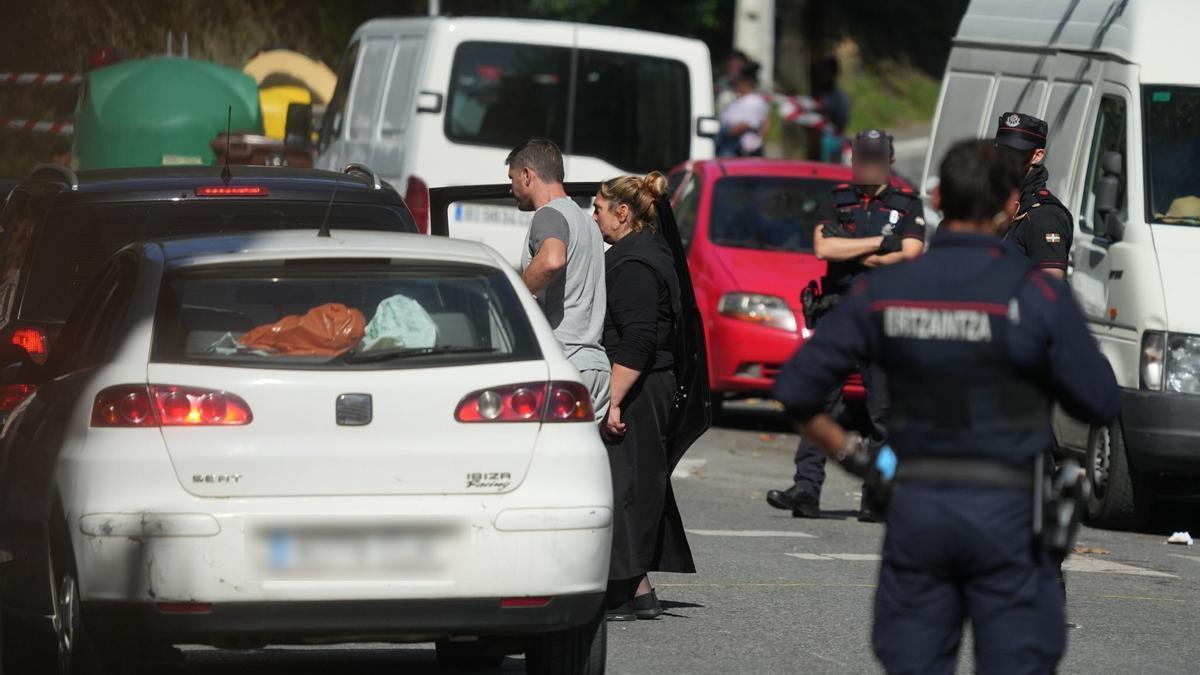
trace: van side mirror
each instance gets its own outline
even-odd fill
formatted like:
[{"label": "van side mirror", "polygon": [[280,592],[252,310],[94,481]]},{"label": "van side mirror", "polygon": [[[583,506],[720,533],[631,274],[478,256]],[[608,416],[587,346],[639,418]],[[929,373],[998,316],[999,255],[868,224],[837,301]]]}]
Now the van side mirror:
[{"label": "van side mirror", "polygon": [[1100,162],[1102,174],[1097,181],[1094,192],[1095,200],[1094,226],[1097,233],[1117,241],[1123,236],[1125,224],[1119,212],[1119,203],[1123,170],[1123,157],[1117,151],[1106,151],[1101,155]]},{"label": "van side mirror", "polygon": [[27,384],[40,384],[42,380],[42,367],[32,360],[31,356],[23,347],[13,344],[0,344],[0,386]]},{"label": "van side mirror", "polygon": [[308,148],[312,142],[312,105],[293,102],[288,105],[286,116],[284,143],[287,148]]},{"label": "van side mirror", "polygon": [[696,127],[697,126],[696,132],[698,136],[708,138],[714,138],[721,132],[721,125],[719,119],[712,117],[701,117],[697,119]]}]

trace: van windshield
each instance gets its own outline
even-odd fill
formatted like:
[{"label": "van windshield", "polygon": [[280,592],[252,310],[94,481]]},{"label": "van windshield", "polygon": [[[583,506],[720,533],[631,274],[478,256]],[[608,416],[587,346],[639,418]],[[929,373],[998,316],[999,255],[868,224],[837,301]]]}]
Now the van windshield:
[{"label": "van windshield", "polygon": [[816,210],[820,201],[835,186],[835,181],[804,178],[747,176],[723,178],[717,181],[714,192],[709,237],[713,244],[720,246],[801,253],[812,251],[812,241]]},{"label": "van windshield", "polygon": [[1200,88],[1188,87],[1145,85],[1143,89],[1147,162],[1146,167],[1146,181],[1148,198],[1147,217],[1150,222],[1177,224],[1200,225]]},{"label": "van windshield", "polygon": [[689,158],[691,131],[691,99],[689,70],[683,62],[671,59],[596,50],[579,50],[573,63],[571,48],[510,43],[466,42],[457,47],[452,71],[445,122],[446,137],[461,143],[509,148],[532,136],[545,136],[559,144],[567,154],[595,157],[624,170],[642,173],[667,169]]}]

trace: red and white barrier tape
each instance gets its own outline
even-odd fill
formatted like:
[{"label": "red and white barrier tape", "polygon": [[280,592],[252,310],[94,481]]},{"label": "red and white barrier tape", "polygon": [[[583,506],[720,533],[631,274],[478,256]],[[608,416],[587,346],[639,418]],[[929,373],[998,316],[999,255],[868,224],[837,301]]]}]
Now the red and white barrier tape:
[{"label": "red and white barrier tape", "polygon": [[780,117],[784,122],[788,122],[811,128],[821,128],[828,123],[827,118],[819,112],[820,106],[816,100],[807,96],[783,95],[769,94],[763,93],[764,98],[769,102],[777,106]]},{"label": "red and white barrier tape", "polygon": [[76,85],[82,83],[84,76],[80,74],[64,73],[49,73],[27,72],[22,73],[12,72],[0,72],[0,85],[19,85],[42,86],[67,85]]},{"label": "red and white barrier tape", "polygon": [[74,124],[70,122],[42,121],[17,118],[0,117],[0,128],[15,131],[25,131],[37,133],[45,133],[55,135],[73,135]]}]

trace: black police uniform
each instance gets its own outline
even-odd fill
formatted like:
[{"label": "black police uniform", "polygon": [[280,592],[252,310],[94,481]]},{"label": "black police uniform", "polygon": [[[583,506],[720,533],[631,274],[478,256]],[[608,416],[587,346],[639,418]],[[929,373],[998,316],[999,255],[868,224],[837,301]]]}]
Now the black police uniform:
[{"label": "black police uniform", "polygon": [[1065,649],[1064,596],[1056,580],[1056,561],[1033,543],[1033,462],[1052,445],[1049,415],[1052,400],[1056,398],[1070,415],[1093,424],[1108,424],[1119,412],[1119,393],[1112,372],[1099,352],[1067,285],[1040,272],[1012,246],[987,235],[939,231],[926,254],[909,264],[880,269],[858,284],[821,325],[821,330],[783,367],[774,394],[796,417],[807,420],[824,409],[826,392],[864,360],[877,361],[887,374],[891,398],[889,440],[898,460],[875,603],[874,651],[889,673],[953,673],[964,619],[970,618],[974,632],[978,673],[1050,673]]},{"label": "black police uniform", "polygon": [[[854,238],[879,236],[894,231],[903,239],[913,238],[923,241],[925,232],[921,201],[910,189],[887,186],[875,194],[866,194],[856,186],[844,184],[835,187],[817,209],[815,222],[826,230],[841,231]],[[859,368],[866,393],[864,405],[847,406],[841,384],[832,388],[825,400],[830,415],[879,444],[886,438],[888,399],[883,374],[877,366],[867,363]],[[825,455],[808,440],[802,438],[796,451],[794,483],[819,500],[825,476]],[[854,281],[865,275],[869,269],[857,261],[829,262],[826,276],[820,281],[823,296],[841,296],[849,290]]]},{"label": "black police uniform", "polygon": [[[1050,175],[1044,165],[1038,163],[1024,176],[1020,191],[1020,204],[1006,236],[1015,246],[1039,268],[1067,270],[1074,229],[1072,216],[1066,206],[1046,187]],[[1047,123],[1033,116],[1012,112],[1001,115],[995,139],[997,144],[1025,151],[1045,148],[1047,137]]]}]

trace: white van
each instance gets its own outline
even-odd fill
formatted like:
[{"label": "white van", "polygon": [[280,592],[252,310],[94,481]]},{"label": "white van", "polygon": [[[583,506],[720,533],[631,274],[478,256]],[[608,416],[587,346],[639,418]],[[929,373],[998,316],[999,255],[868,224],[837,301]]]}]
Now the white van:
[{"label": "white van", "polygon": [[1083,456],[1095,491],[1088,511],[1094,522],[1131,527],[1143,519],[1154,498],[1179,488],[1200,494],[1200,274],[1200,72],[1188,52],[1200,20],[1200,3],[1193,0],[973,0],[960,26],[947,67],[922,185],[935,185],[937,167],[949,146],[959,139],[992,136],[1001,113],[1012,110],[1036,115],[1049,122],[1048,165],[1051,188],[1075,215],[1076,226],[1069,281],[1123,390],[1122,418],[1110,428],[1089,429],[1059,413],[1054,428],[1061,450]]},{"label": "white van", "polygon": [[[422,229],[428,225],[427,192],[429,187],[506,182],[505,156],[517,143],[531,136],[548,136],[563,148],[568,181],[596,181],[626,173],[665,172],[687,158],[712,158],[716,129],[709,50],[702,41],[667,35],[585,24],[497,18],[436,17],[371,20],[356,29],[341,63],[337,86],[323,118],[316,166],[339,169],[349,162],[364,164],[405,193],[405,199]],[[516,263],[529,218],[508,204],[456,205],[452,227],[456,236],[484,241]]]}]

